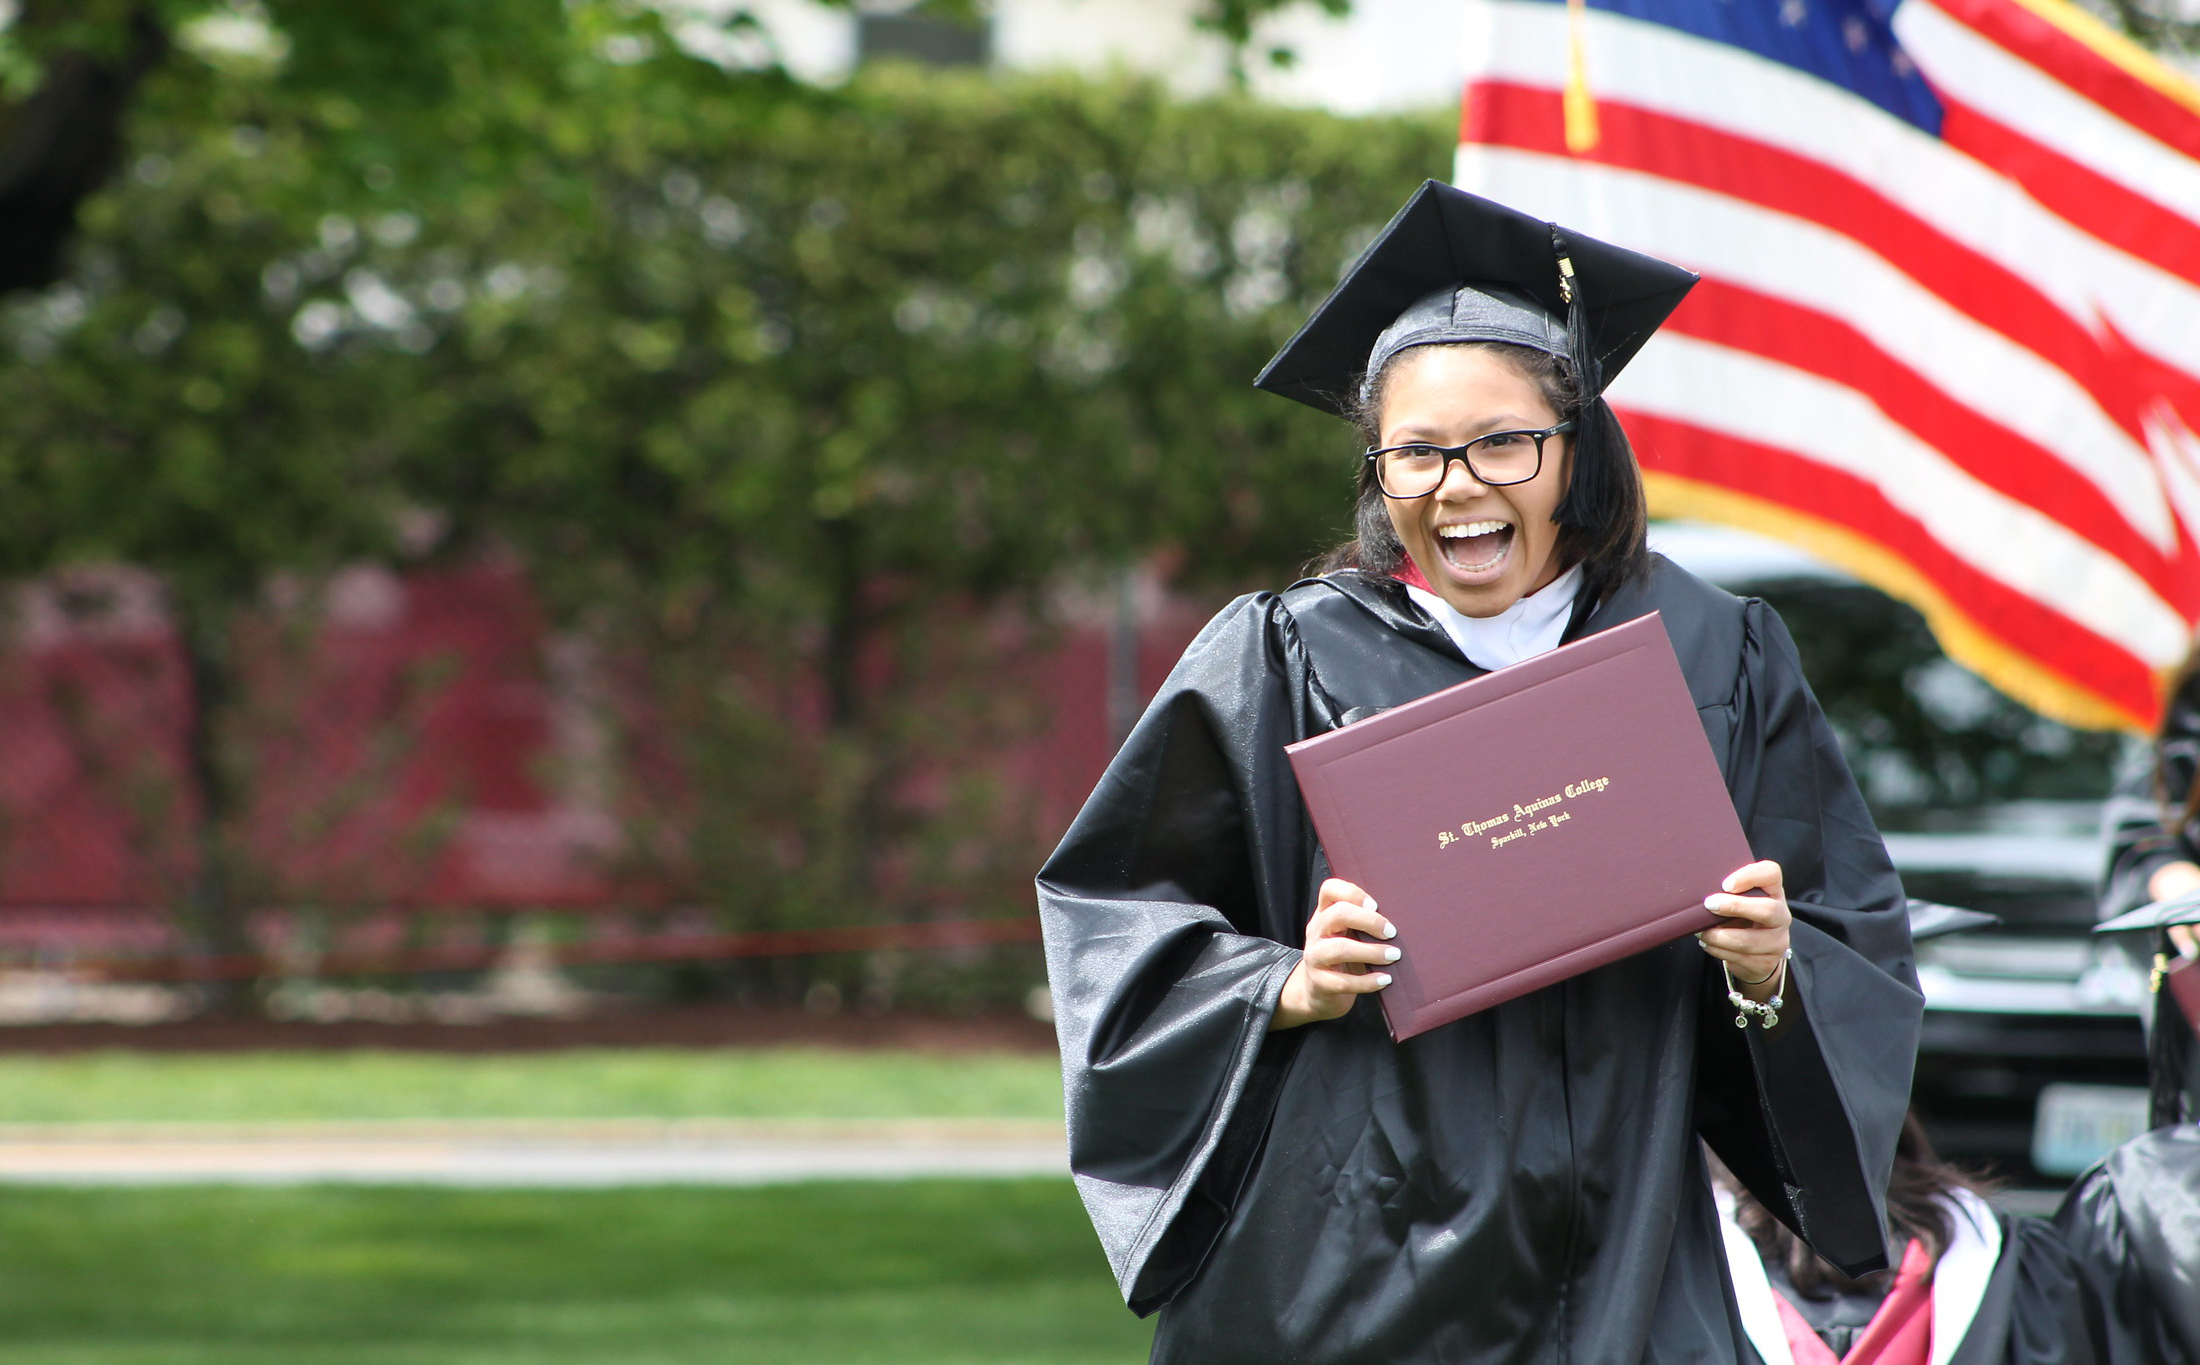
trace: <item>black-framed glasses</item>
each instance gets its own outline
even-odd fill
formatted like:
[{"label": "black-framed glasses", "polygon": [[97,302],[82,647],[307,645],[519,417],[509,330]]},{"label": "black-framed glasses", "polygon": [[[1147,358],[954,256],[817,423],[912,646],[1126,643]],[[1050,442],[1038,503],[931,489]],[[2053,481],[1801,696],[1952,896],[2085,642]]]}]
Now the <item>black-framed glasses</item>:
[{"label": "black-framed glasses", "polygon": [[1542,430],[1514,430],[1489,433],[1458,447],[1445,447],[1421,443],[1367,450],[1366,459],[1373,465],[1381,492],[1392,498],[1407,499],[1429,495],[1441,485],[1453,460],[1464,461],[1472,477],[1487,486],[1503,486],[1527,482],[1539,474],[1545,441],[1553,436],[1573,432],[1576,422],[1568,420]]}]

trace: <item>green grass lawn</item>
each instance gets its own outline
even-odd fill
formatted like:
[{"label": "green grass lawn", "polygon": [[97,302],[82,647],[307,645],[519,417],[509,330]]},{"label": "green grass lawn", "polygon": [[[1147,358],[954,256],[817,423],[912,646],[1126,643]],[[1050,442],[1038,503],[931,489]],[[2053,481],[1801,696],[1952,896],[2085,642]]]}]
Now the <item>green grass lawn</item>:
[{"label": "green grass lawn", "polygon": [[[1142,1361],[1151,1330],[1121,1308],[1096,1241],[1067,1180],[813,1183],[770,1188],[676,1187],[573,1191],[352,1187],[0,1188],[0,1360],[17,1365],[650,1365],[673,1362],[1093,1365]],[[533,1054],[283,1053],[0,1056],[0,1123],[518,1118],[1060,1118],[1059,1070],[1046,1056],[787,1050],[608,1050]]]},{"label": "green grass lawn", "polygon": [[1059,1065],[1046,1055],[870,1052],[769,1048],[718,1051],[669,1049],[595,1050],[520,1054],[449,1054],[382,1052],[174,1054],[123,1051],[55,1056],[0,1056],[0,1122],[252,1121],[509,1118],[902,1118],[919,1117],[1060,1119]]},{"label": "green grass lawn", "polygon": [[760,1189],[688,1188],[591,1191],[449,1191],[373,1188],[0,1189],[0,1358],[21,1365],[663,1365],[738,1361],[746,1365],[1133,1364],[1143,1360],[1151,1330],[1120,1306],[1093,1235],[1067,1180],[816,1184]]}]

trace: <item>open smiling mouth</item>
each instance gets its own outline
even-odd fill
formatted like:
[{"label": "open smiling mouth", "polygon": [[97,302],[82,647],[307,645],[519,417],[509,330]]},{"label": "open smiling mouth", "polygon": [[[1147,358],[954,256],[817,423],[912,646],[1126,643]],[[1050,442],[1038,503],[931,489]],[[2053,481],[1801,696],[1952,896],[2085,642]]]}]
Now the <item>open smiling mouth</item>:
[{"label": "open smiling mouth", "polygon": [[1516,533],[1513,524],[1498,520],[1487,519],[1439,527],[1436,533],[1440,552],[1449,566],[1464,574],[1479,574],[1494,568],[1503,562],[1512,547]]}]

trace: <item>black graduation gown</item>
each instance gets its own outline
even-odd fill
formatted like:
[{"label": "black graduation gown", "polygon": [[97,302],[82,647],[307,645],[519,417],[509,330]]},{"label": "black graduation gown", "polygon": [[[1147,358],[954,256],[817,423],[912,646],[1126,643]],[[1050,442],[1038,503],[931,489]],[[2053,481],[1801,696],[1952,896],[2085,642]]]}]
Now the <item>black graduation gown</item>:
[{"label": "black graduation gown", "polygon": [[1695,1136],[1702,1134],[1755,1195],[1832,1262],[1858,1274],[1884,1264],[1882,1196],[1906,1102],[1920,1016],[1902,890],[1778,618],[1655,557],[1644,574],[1614,592],[1575,634],[1661,611],[1754,851],[1782,863],[1795,916],[1793,973],[1779,1030],[1736,1030],[1714,963],[1686,938],[1393,1045],[1371,1001],[1333,1022],[1267,1032],[1326,870],[1287,764],[1284,744],[1477,675],[1449,639],[1391,580],[1348,572],[1232,603],[1191,644],[1038,879],[1063,1065],[1073,1173],[1128,1303],[1141,1313],[1162,1309],[1152,1358],[1166,1362],[1734,1361],[1749,1350],[1731,1308],[1715,1207]]},{"label": "black graduation gown", "polygon": [[2111,1365],[2200,1365],[2200,1123],[2160,1128],[2123,1144],[2081,1177],[2065,1198],[2054,1219],[2076,1255],[2101,1310]]},{"label": "black graduation gown", "polygon": [[2103,1361],[2095,1311],[2071,1249],[2056,1227],[2038,1218],[1997,1215],[2002,1234],[2002,1251],[1970,1325],[1949,1361],[1949,1365],[2093,1365]]}]

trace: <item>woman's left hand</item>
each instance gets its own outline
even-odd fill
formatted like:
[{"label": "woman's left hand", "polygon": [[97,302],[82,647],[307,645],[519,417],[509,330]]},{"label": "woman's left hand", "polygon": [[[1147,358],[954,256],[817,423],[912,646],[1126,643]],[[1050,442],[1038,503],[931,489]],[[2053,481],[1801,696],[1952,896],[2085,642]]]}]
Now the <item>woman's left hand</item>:
[{"label": "woman's left hand", "polygon": [[[2181,860],[2164,865],[2156,871],[2149,880],[2148,892],[2152,900],[2159,901],[2173,899],[2200,889],[2200,865]],[[2180,924],[2167,927],[2169,935],[2180,956],[2187,958],[2200,957],[2200,941],[2192,925]]]},{"label": "woman's left hand", "polygon": [[1766,860],[1748,864],[1724,879],[1722,892],[1705,898],[1705,907],[1730,922],[1696,934],[1706,953],[1728,965],[1736,987],[1748,998],[1761,1004],[1769,999],[1778,983],[1779,968],[1789,949],[1792,916],[1785,896],[1782,869],[1778,863]]}]

